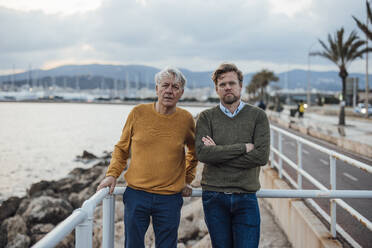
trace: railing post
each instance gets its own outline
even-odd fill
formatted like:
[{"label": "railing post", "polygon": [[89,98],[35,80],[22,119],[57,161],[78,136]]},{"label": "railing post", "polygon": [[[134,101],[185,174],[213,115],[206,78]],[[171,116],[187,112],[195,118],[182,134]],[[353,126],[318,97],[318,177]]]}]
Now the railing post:
[{"label": "railing post", "polygon": [[105,248],[113,248],[114,246],[114,242],[115,226],[114,228],[115,222],[114,223],[115,213],[115,196],[113,195],[108,195],[104,198],[103,203],[103,210],[102,208],[103,214],[103,226],[102,247]]},{"label": "railing post", "polygon": [[297,180],[298,188],[301,189],[302,189],[302,175],[303,174],[299,173],[299,169],[302,169],[302,143],[299,141],[297,141],[297,172]]},{"label": "railing post", "polygon": [[93,243],[92,241],[93,237],[93,216],[89,212],[88,215],[87,219],[76,227],[75,234],[75,247],[78,248],[91,248]]},{"label": "railing post", "polygon": [[283,165],[282,158],[282,134],[283,133],[279,132],[278,140],[279,154],[279,178],[282,178],[282,163]]},{"label": "railing post", "polygon": [[[274,148],[274,130],[272,129],[270,129],[270,146],[273,146]],[[276,167],[274,165],[274,155],[273,151],[270,151],[270,160],[271,166],[272,168]]]},{"label": "railing post", "polygon": [[[331,231],[332,237],[336,238],[336,223],[337,225],[336,218],[336,203],[334,199],[331,199],[330,202],[330,206],[331,224]],[[330,184],[331,190],[336,190],[336,159],[334,156],[330,155]]]}]

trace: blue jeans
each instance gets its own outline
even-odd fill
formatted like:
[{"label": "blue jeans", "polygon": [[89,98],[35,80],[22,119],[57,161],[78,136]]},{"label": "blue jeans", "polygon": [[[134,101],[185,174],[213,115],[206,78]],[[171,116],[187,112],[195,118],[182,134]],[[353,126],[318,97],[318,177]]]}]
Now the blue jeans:
[{"label": "blue jeans", "polygon": [[125,206],[124,213],[125,237],[125,248],[139,248],[144,247],[144,238],[150,222],[150,215],[152,219],[155,236],[155,245],[160,248],[164,247],[169,248],[177,247],[178,228],[180,221],[180,211],[183,203],[183,199],[181,193],[170,195],[163,195],[145,192],[146,191],[137,190],[127,187],[123,195],[123,201]]},{"label": "blue jeans", "polygon": [[209,231],[213,247],[216,248],[220,247],[223,248],[237,248],[258,247],[260,236],[260,215],[258,203],[255,193],[231,194],[226,194],[221,192],[207,191],[203,191],[202,196],[205,221]]}]

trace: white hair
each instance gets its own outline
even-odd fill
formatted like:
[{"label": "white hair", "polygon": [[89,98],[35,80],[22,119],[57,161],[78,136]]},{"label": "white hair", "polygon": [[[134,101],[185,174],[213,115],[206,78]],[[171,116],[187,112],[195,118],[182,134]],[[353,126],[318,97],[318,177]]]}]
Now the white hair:
[{"label": "white hair", "polygon": [[186,83],[186,79],[182,72],[176,68],[174,67],[168,66],[166,67],[155,75],[155,83],[159,85],[161,81],[164,77],[174,77],[175,82],[179,83],[182,89],[184,87]]}]

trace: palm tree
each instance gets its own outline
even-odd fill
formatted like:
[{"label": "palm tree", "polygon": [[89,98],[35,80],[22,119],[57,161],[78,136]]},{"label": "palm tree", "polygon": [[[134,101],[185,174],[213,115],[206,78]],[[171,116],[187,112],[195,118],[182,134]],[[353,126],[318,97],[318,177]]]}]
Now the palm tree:
[{"label": "palm tree", "polygon": [[372,14],[370,6],[368,1],[366,1],[367,13],[367,15],[368,19],[366,24],[365,24],[360,21],[355,17],[353,15],[353,18],[356,22],[359,28],[365,33],[369,40],[372,40],[372,31],[368,28],[368,24],[371,23],[372,23]]},{"label": "palm tree", "polygon": [[255,94],[257,91],[257,84],[253,83],[252,84],[252,80],[249,85],[246,86],[246,90],[248,94]]},{"label": "palm tree", "polygon": [[367,52],[369,48],[363,48],[366,42],[365,40],[360,40],[355,31],[352,31],[349,36],[345,41],[344,38],[344,29],[343,27],[335,33],[333,38],[329,33],[328,36],[328,47],[326,43],[319,39],[319,43],[320,43],[324,50],[316,52],[310,53],[311,56],[320,56],[325,58],[336,64],[339,69],[339,75],[342,80],[342,102],[340,111],[339,116],[339,125],[345,125],[345,113],[344,104],[346,84],[346,79],[348,75],[347,68],[351,62],[358,58],[362,58],[363,53]]},{"label": "palm tree", "polygon": [[270,71],[266,69],[263,69],[263,70],[253,75],[253,76],[250,83],[247,87],[247,90],[249,93],[254,92],[254,94],[257,90],[261,90],[261,100],[263,100],[264,94],[264,89],[268,86],[270,82],[274,81],[275,82],[279,80],[280,79],[276,76],[275,76],[274,72]]}]

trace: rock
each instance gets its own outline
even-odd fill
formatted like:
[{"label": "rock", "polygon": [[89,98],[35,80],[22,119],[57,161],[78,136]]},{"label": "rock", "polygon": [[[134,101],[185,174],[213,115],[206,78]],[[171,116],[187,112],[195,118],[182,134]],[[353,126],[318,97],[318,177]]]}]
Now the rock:
[{"label": "rock", "polygon": [[75,232],[72,232],[67,236],[59,243],[54,247],[56,248],[74,248],[75,246]]},{"label": "rock", "polygon": [[83,152],[82,158],[85,159],[95,159],[98,157],[93,154],[85,150]]},{"label": "rock", "polygon": [[37,224],[31,228],[31,236],[30,234],[31,239],[31,243],[33,244],[37,242],[42,238],[48,233],[53,230],[55,226],[52,224]]},{"label": "rock", "polygon": [[30,198],[24,198],[21,202],[18,209],[16,213],[18,215],[22,215],[26,210],[31,200]]},{"label": "rock", "polygon": [[75,199],[71,199],[74,200],[74,204],[79,207],[81,207],[84,201],[88,199],[95,193],[96,189],[97,188],[92,186],[91,188],[88,187],[83,190],[76,195],[71,196]]},{"label": "rock", "polygon": [[11,243],[12,242],[16,239],[18,234],[26,235],[27,237],[27,229],[28,231],[26,224],[21,216],[17,215],[16,216],[6,219],[2,224],[2,228],[1,228],[7,236],[7,243]]},{"label": "rock", "polygon": [[186,246],[182,243],[178,243],[177,246],[177,248],[186,248]]},{"label": "rock", "polygon": [[97,166],[104,167],[106,169],[108,166],[110,162],[110,159],[112,158],[108,159],[107,159],[103,161],[101,161],[94,165]]},{"label": "rock", "polygon": [[[76,168],[71,171],[67,177],[57,181],[53,186],[54,191],[62,193],[66,195],[73,193],[73,192],[77,193],[87,188],[89,188],[92,190],[88,193],[94,193],[99,183],[104,177],[104,168],[99,166],[95,166],[89,169]],[[98,181],[97,183],[97,179],[101,179]]]},{"label": "rock", "polygon": [[80,197],[78,193],[77,193],[74,192],[69,195],[68,200],[71,204],[74,209],[80,208],[82,205],[83,201]]},{"label": "rock", "polygon": [[59,180],[52,186],[55,191],[61,193],[66,194],[66,195],[71,193],[74,192],[80,192],[85,187],[87,183],[85,182],[81,182],[77,179],[80,177],[69,176],[71,177],[64,178]]},{"label": "rock", "polygon": [[115,247],[123,247],[124,241],[125,239],[124,234],[125,236],[124,223],[123,221],[118,221],[120,222],[115,223],[115,239],[114,244],[115,242]]},{"label": "rock", "polygon": [[42,180],[42,181],[32,184],[30,188],[27,192],[29,197],[35,196],[35,194],[40,194],[40,192],[42,192],[50,188],[53,182],[49,181]]},{"label": "rock", "polygon": [[88,152],[89,151],[84,150],[82,155],[81,156],[79,155],[77,156],[77,160],[88,160],[97,159],[97,156],[92,153]]},{"label": "rock", "polygon": [[100,158],[106,160],[107,159],[111,159],[112,155],[112,152],[104,151],[103,154],[104,155]]},{"label": "rock", "polygon": [[7,244],[5,248],[28,248],[30,245],[30,239],[27,235],[21,234],[18,233],[14,239]]},{"label": "rock", "polygon": [[7,226],[2,224],[0,226],[0,247],[5,247],[8,242],[7,235],[8,235],[7,230]]},{"label": "rock", "polygon": [[14,215],[19,207],[20,204],[22,200],[22,198],[16,197],[10,197],[10,198],[6,200],[3,202],[2,203],[0,207],[0,223],[5,219],[9,217]]},{"label": "rock", "polygon": [[50,224],[37,224],[31,228],[31,233],[36,234],[45,234],[51,231],[55,227],[54,225],[49,223]]},{"label": "rock", "polygon": [[151,217],[150,224],[147,231],[145,235],[145,247],[155,247],[155,236],[152,223],[152,219]]},{"label": "rock", "polygon": [[193,244],[192,248],[212,248],[210,237],[209,233],[208,235],[204,236],[204,238],[199,241],[194,245]]},{"label": "rock", "polygon": [[201,183],[202,173],[204,166],[204,164],[200,163],[199,163],[196,169],[196,175],[194,180],[192,181],[191,186],[195,188],[199,188],[201,187]]},{"label": "rock", "polygon": [[186,243],[190,240],[198,240],[205,236],[208,232],[207,228],[204,221],[204,216],[201,199],[200,198],[183,207],[181,211],[181,219],[178,235],[180,241],[181,239],[183,243]]},{"label": "rock", "polygon": [[58,199],[47,196],[42,196],[31,200],[26,210],[23,214],[24,219],[25,219],[28,226],[31,226],[38,223],[51,223],[55,225],[66,218],[72,213],[73,209],[71,205],[66,201],[62,199]]}]

